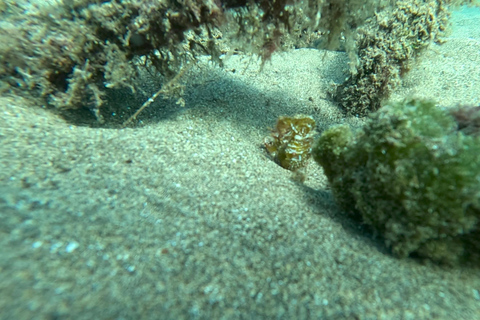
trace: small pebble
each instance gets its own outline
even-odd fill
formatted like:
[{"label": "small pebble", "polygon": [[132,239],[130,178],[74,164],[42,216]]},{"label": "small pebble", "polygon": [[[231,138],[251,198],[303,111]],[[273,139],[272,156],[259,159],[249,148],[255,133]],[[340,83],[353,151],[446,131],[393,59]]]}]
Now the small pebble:
[{"label": "small pebble", "polygon": [[75,250],[79,247],[79,244],[77,242],[73,241],[74,242],[70,242],[66,247],[66,252],[69,253],[73,252]]},{"label": "small pebble", "polygon": [[32,244],[32,248],[36,249],[42,246],[43,242],[41,241],[36,241]]}]

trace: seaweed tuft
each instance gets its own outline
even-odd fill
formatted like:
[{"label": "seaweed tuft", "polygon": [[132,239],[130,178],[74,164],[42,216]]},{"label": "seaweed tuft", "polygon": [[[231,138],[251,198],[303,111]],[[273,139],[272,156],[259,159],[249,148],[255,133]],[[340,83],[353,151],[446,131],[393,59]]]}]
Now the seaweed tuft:
[{"label": "seaweed tuft", "polygon": [[297,115],[293,117],[281,116],[277,121],[276,127],[272,131],[271,136],[266,139],[265,144],[266,149],[279,165],[286,169],[293,171],[305,166],[310,156],[315,132],[315,122],[312,117],[303,115]]}]

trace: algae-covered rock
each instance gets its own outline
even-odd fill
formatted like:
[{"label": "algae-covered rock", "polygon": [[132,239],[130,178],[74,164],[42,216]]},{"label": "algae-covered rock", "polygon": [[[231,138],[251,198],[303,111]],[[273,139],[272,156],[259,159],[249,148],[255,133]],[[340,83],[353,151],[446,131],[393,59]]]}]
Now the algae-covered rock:
[{"label": "algae-covered rock", "polygon": [[334,127],[323,133],[313,148],[314,159],[323,166],[337,201],[343,209],[359,214],[365,223],[381,234],[396,256],[405,257],[413,253],[437,261],[455,264],[465,261],[480,261],[480,255],[480,127],[480,107],[461,107],[446,109],[435,106],[431,101],[411,100],[403,103],[388,105],[372,115],[362,130],[353,134],[348,126]]},{"label": "algae-covered rock", "polygon": [[335,88],[333,94],[334,98],[347,114],[363,117],[379,109],[389,97],[391,93],[401,82],[402,77],[411,69],[415,67],[416,59],[427,48],[433,43],[443,43],[450,31],[450,20],[451,13],[456,6],[462,4],[472,4],[471,0],[394,0],[391,6],[383,10],[378,10],[376,14],[366,19],[365,23],[359,26],[353,38],[347,38],[347,51],[350,57],[351,63],[350,75],[345,82]]},{"label": "algae-covered rock", "polygon": [[259,55],[264,62],[288,43],[290,47],[297,47],[297,43],[306,44],[308,40],[328,35],[325,42],[332,50],[347,32],[353,39],[354,29],[384,5],[385,0],[312,1],[300,0],[256,0],[252,1],[238,0],[117,0],[113,1],[85,0],[18,1],[10,0],[0,1],[0,92],[11,92],[15,94],[26,92],[30,96],[45,99],[48,104],[62,110],[88,107],[102,121],[101,107],[106,102],[108,89],[130,88],[134,92],[142,87],[139,72],[145,68],[149,71],[158,71],[163,77],[164,83],[168,83],[201,55],[210,55],[213,61],[222,66],[221,56],[238,50]]}]

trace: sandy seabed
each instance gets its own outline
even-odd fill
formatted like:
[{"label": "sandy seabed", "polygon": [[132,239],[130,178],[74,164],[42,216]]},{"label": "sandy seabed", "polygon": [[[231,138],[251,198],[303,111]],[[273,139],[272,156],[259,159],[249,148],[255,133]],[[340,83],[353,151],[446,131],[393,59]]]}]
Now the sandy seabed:
[{"label": "sandy seabed", "polygon": [[[222,71],[205,60],[189,71],[185,97],[186,107],[177,106],[173,101],[159,99],[140,115],[138,124],[129,128],[95,128],[84,124],[80,117],[66,118],[19,97],[1,97],[0,103],[0,319],[376,319],[480,319],[480,269],[441,267],[411,259],[399,260],[389,254],[383,243],[337,208],[320,167],[312,161],[306,167],[306,181],[302,183],[270,159],[261,144],[279,115],[307,114],[314,116],[319,131],[338,123],[361,125],[363,120],[345,117],[326,95],[332,83],[340,83],[346,78],[347,59],[344,53],[302,49],[276,55],[259,73],[260,63],[245,56],[232,56]],[[441,105],[480,104],[480,10],[469,9],[454,14],[454,31],[444,45],[432,45],[394,94],[392,101],[411,96],[435,99]],[[108,103],[135,110],[146,99],[144,95],[124,96],[117,91]],[[151,79],[145,79],[145,91],[153,93],[160,85]]]}]

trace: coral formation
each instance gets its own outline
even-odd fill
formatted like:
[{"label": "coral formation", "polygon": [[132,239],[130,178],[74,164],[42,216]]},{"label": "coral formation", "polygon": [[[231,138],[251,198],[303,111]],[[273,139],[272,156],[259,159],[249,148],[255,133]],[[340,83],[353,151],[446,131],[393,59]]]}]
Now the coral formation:
[{"label": "coral formation", "polygon": [[312,151],[315,160],[324,168],[336,200],[343,209],[359,215],[363,220],[382,236],[395,255],[402,257],[414,254],[437,261],[454,264],[466,261],[480,261],[480,147],[480,107],[458,107],[449,110],[435,106],[431,101],[411,100],[403,103],[387,105],[372,115],[362,130],[353,133],[348,126],[333,127],[322,134]]},{"label": "coral formation", "polygon": [[270,153],[277,163],[281,165],[284,168],[294,171],[304,166],[310,156],[315,132],[315,122],[312,117],[303,115],[297,115],[293,117],[280,116],[275,127],[272,131],[271,136],[266,139],[265,144],[266,149]]}]

